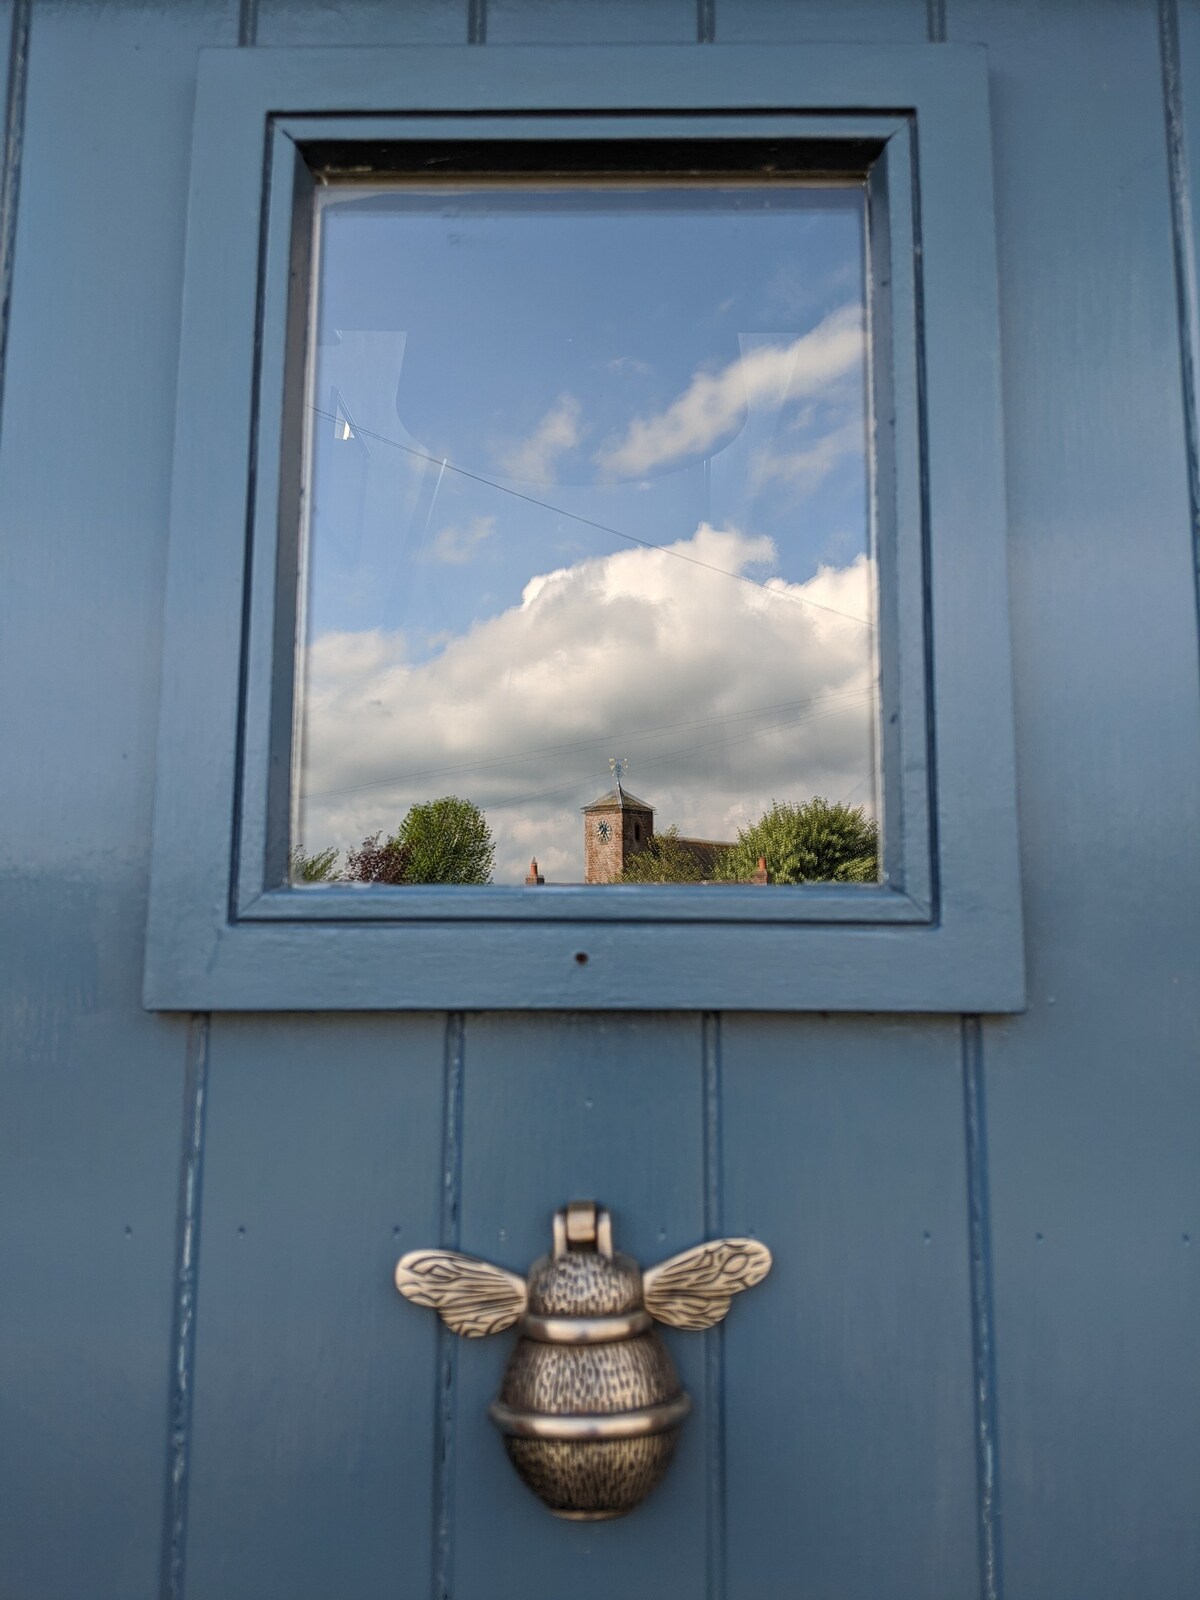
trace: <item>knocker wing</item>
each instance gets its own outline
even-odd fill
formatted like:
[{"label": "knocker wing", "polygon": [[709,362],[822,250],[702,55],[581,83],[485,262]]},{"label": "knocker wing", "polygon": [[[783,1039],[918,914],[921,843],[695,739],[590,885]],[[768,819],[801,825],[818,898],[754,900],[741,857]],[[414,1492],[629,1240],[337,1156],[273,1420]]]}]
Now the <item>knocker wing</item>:
[{"label": "knocker wing", "polygon": [[395,1281],[399,1292],[415,1304],[436,1310],[451,1331],[472,1339],[507,1330],[523,1314],[526,1304],[525,1280],[491,1263],[449,1250],[428,1249],[409,1252],[396,1264]]},{"label": "knocker wing", "polygon": [[648,1269],[643,1276],[644,1306],[657,1320],[682,1329],[704,1330],[724,1319],[734,1294],[758,1284],[769,1272],[773,1260],[767,1247],[754,1239],[732,1238],[706,1242]]}]

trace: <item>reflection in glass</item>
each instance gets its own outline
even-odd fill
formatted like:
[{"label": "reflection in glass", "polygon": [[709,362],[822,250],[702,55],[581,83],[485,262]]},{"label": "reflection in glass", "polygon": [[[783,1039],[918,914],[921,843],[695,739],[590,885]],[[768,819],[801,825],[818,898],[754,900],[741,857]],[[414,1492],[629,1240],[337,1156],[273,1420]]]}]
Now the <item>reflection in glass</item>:
[{"label": "reflection in glass", "polygon": [[309,493],[292,877],[390,882],[523,882],[875,880],[875,580],[869,539],[863,189],[725,182],[684,187],[617,182],[321,190],[306,443]]}]

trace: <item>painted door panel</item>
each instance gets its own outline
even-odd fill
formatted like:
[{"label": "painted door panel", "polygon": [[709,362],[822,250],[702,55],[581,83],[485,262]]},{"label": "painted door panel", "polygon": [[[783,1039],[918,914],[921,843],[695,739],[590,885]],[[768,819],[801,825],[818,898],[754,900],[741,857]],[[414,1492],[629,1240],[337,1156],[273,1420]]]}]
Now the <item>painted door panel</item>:
[{"label": "painted door panel", "polygon": [[465,42],[468,24],[465,0],[409,0],[401,6],[384,0],[258,0],[256,6],[243,5],[243,42],[263,47],[304,45],[373,44],[448,44]]},{"label": "painted door panel", "polygon": [[[466,1019],[462,1060],[461,1247],[521,1272],[550,1248],[550,1212],[573,1197],[596,1197],[612,1209],[615,1246],[647,1266],[704,1237],[704,1086],[700,1019],[693,1017],[543,1017],[502,1014]],[[514,1475],[486,1413],[511,1345],[511,1335],[453,1348],[458,1377],[452,1428],[452,1473],[448,1485],[447,1591],[460,1600],[519,1600],[534,1593],[599,1600],[617,1591],[646,1600],[676,1585],[682,1593],[701,1593],[704,1585],[705,1460],[703,1336],[680,1334],[670,1340],[682,1381],[698,1403],[665,1484],[636,1516],[585,1529],[550,1518]]]},{"label": "painted door panel", "polygon": [[690,43],[696,37],[696,9],[690,0],[490,0],[487,9],[487,42],[492,43]]},{"label": "painted door panel", "polygon": [[719,43],[763,42],[774,43],[829,39],[872,43],[888,40],[918,43],[927,40],[930,18],[924,0],[850,0],[838,5],[833,16],[827,0],[719,0],[715,10],[715,40]]},{"label": "painted door panel", "polygon": [[[1196,967],[1200,941],[1200,859],[1156,850],[1150,841],[1194,835],[1200,789],[1194,587],[1183,529],[1189,521],[1161,69],[1153,4],[1109,7],[1097,34],[1056,8],[970,5],[951,11],[952,31],[970,38],[1006,22],[992,49],[1009,451],[1010,553],[1016,575],[1014,624],[1026,910],[1031,935],[1030,1010],[1017,1026],[987,1025],[984,1037],[995,1276],[997,1382],[1006,1574],[1012,1593],[1033,1597],[1158,1595],[1175,1600],[1194,1588],[1200,1544],[1190,1507],[1200,1493],[1198,1391],[1185,1375],[1198,1283],[1191,1237],[1197,1217]],[[1088,1464],[1087,1472],[1062,1472],[1065,1452]]]},{"label": "painted door panel", "polygon": [[10,115],[3,222],[3,360],[0,447],[0,806],[4,836],[0,925],[0,1277],[3,1282],[3,1419],[0,1423],[0,1594],[54,1600],[86,1594],[148,1600],[159,1592],[182,1094],[188,1043],[186,1019],[148,1016],[137,1006],[133,973],[143,941],[159,633],[192,96],[197,49],[236,38],[232,7],[199,2],[179,9],[4,6],[0,29],[20,47],[9,85]]},{"label": "painted door panel", "polygon": [[377,1596],[428,1591],[430,1576],[430,1480],[437,1381],[435,1319],[405,1314],[390,1278],[398,1254],[437,1237],[440,1226],[445,1025],[442,1018],[366,1016],[352,1025],[337,1019],[216,1018],[208,1048],[200,1294],[195,1343],[195,1397],[189,1462],[187,1581],[191,1594],[219,1596]]},{"label": "painted door panel", "polygon": [[[1200,1585],[1200,1424],[1193,1356],[1200,1297],[1198,1015],[1200,718],[1196,615],[1195,185],[1200,168],[1200,6],[1193,0],[699,1],[612,5],[580,0],[190,0],[188,5],[11,0],[0,15],[10,57],[0,265],[12,297],[0,311],[0,750],[7,848],[0,906],[0,1279],[5,1285],[0,1594],[15,1600],[432,1595],[438,1600],[560,1600],[563,1595],[1039,1600],[1182,1600]],[[586,1015],[149,1018],[138,1003],[192,91],[201,46],[506,41],[981,41],[990,51],[999,235],[1020,796],[1031,1006],[1010,1020]],[[546,1248],[550,1209],[587,1192],[613,1206],[620,1245],[647,1263],[716,1231],[752,1231],[773,1245],[776,1270],[714,1333],[670,1337],[696,1408],[667,1483],[635,1518],[590,1530],[556,1523],[521,1489],[485,1416],[509,1338],[460,1345],[393,1292],[389,1270],[401,1250],[440,1238],[521,1269]]]},{"label": "painted door panel", "polygon": [[772,1243],[778,1263],[771,1277],[724,1329],[725,1488],[729,1600],[786,1592],[796,1597],[967,1594],[976,1581],[975,1421],[972,1401],[971,1297],[963,1213],[966,1191],[960,1031],[957,1022],[761,1019],[731,1014],[721,1023],[722,1230],[751,1231]]}]

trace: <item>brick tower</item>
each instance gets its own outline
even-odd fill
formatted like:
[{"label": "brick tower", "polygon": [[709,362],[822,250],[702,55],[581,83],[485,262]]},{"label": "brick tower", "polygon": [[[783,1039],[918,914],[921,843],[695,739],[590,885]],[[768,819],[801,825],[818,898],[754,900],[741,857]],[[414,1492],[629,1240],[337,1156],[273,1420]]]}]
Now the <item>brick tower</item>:
[{"label": "brick tower", "polygon": [[653,808],[624,789],[618,775],[615,787],[583,809],[585,844],[585,884],[608,883],[619,877],[627,861],[645,845],[653,835]]}]

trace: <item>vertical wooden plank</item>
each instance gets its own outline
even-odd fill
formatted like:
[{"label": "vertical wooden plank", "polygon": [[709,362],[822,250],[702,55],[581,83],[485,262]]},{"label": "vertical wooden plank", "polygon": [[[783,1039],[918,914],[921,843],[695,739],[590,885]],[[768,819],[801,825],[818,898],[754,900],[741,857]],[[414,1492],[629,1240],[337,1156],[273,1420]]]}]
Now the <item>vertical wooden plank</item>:
[{"label": "vertical wooden plank", "polygon": [[0,450],[0,809],[6,823],[0,913],[0,1279],[4,1286],[3,1365],[10,1376],[1,1441],[0,1535],[6,1591],[41,1599],[148,1600],[158,1593],[185,1020],[143,1015],[139,1002],[157,693],[157,659],[195,50],[234,39],[230,4],[77,6],[38,0],[32,22]]},{"label": "vertical wooden plank", "polygon": [[357,1017],[216,1018],[210,1042],[186,1588],[188,1600],[324,1600],[335,1594],[362,1600],[429,1592],[436,1324],[412,1313],[395,1292],[391,1272],[402,1251],[438,1237],[444,1025],[440,1017]]},{"label": "vertical wooden plank", "polygon": [[6,0],[0,8],[0,92],[3,96],[3,142],[0,148],[0,408],[3,400],[3,383],[11,294],[28,79],[28,59],[33,0]]},{"label": "vertical wooden plank", "polygon": [[258,0],[253,43],[263,46],[371,44],[375,45],[465,43],[467,38],[467,0],[387,0]]},{"label": "vertical wooden plank", "polygon": [[[703,1069],[699,1019],[640,1015],[534,1016],[494,1014],[468,1019],[465,1038],[461,1218],[462,1248],[522,1272],[550,1247],[551,1213],[571,1198],[595,1198],[613,1212],[616,1247],[648,1266],[703,1236]],[[636,1514],[612,1523],[578,1524],[554,1519],[518,1480],[486,1415],[511,1346],[512,1335],[461,1344],[458,1354],[453,1600],[521,1600],[570,1594],[574,1600],[656,1600],[665,1593],[700,1596],[705,1583],[705,1440],[703,1346],[699,1336],[667,1334],[681,1377],[697,1403],[666,1481]]]},{"label": "vertical wooden plank", "polygon": [[174,1282],[174,1309],[168,1394],[168,1438],[161,1560],[161,1600],[180,1600],[184,1593],[189,1504],[199,1249],[203,1180],[204,1135],[211,1017],[203,1013],[190,1017],[184,1088],[184,1110],[180,1151]]},{"label": "vertical wooden plank", "polygon": [[1007,1592],[1024,1600],[1124,1600],[1133,1593],[1182,1600],[1200,1586],[1200,1399],[1194,1379],[1200,1288],[1196,1250],[1200,1132],[1195,954],[1200,945],[1200,860],[1194,847],[1200,756],[1193,562],[1158,26],[1153,0],[1088,6],[953,0],[949,36],[987,42],[993,69],[1018,745],[1031,1004],[1027,1016],[985,1026],[983,1059],[988,1103],[1003,1550]]},{"label": "vertical wooden plank", "polygon": [[[706,1497],[705,1510],[706,1548],[706,1600],[725,1600],[727,1589],[727,1468],[725,1390],[725,1327],[720,1325],[704,1333],[704,1373]],[[715,1239],[725,1237],[723,1165],[724,1135],[723,1101],[722,1016],[711,1011],[702,1016],[704,1161],[704,1238]]]},{"label": "vertical wooden plank", "polygon": [[776,1257],[770,1278],[731,1311],[725,1332],[729,1600],[756,1600],[766,1594],[845,1600],[916,1600],[978,1593],[971,1321],[959,1036],[957,1020],[727,1018],[723,1018],[724,1228],[765,1239]]},{"label": "vertical wooden plank", "polygon": [[1197,266],[1200,220],[1200,0],[1159,0],[1160,36],[1175,254],[1176,286],[1180,328],[1180,378],[1187,434],[1188,471],[1198,623],[1200,628],[1200,273]]},{"label": "vertical wooden plank", "polygon": [[980,1571],[980,1600],[1002,1600],[1003,1582],[1000,1485],[997,1457],[998,1441],[995,1346],[995,1307],[986,1107],[981,1017],[974,1015],[961,1018],[962,1063],[972,1319],[977,1495],[976,1517]]},{"label": "vertical wooden plank", "polygon": [[486,0],[486,39],[489,44],[526,43],[688,43],[697,40],[697,0]]},{"label": "vertical wooden plank", "polygon": [[[432,1593],[436,1600],[451,1596],[454,1547],[454,1501],[456,1466],[457,1336],[440,1320],[436,1331],[437,1349],[434,1432]],[[444,1045],[438,1242],[445,1248],[458,1249],[461,1244],[461,1192],[462,1184],[464,1037],[466,1021],[461,1013],[450,1013],[446,1018]]]},{"label": "vertical wooden plank", "polygon": [[715,0],[715,38],[718,43],[762,42],[779,44],[822,40],[871,43],[886,40],[916,42],[927,38],[927,0],[801,0]]}]

